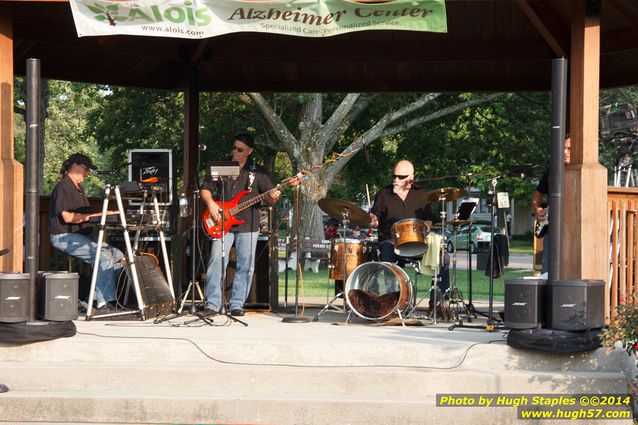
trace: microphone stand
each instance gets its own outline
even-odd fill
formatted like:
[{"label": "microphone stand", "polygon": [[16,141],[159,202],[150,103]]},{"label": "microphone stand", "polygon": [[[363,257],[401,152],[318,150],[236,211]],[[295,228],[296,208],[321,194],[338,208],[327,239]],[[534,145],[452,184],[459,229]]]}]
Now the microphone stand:
[{"label": "microphone stand", "polygon": [[[221,263],[222,265],[220,287],[221,293],[221,300],[220,315],[225,316],[235,322],[240,323],[246,327],[249,325],[247,323],[231,315],[226,308],[226,296],[225,292],[226,282],[226,272],[227,264],[226,260],[225,237],[226,233],[225,228],[226,219],[225,198],[225,185],[224,176],[219,176],[218,180],[221,184],[221,207],[222,205],[221,224],[222,233],[221,242]],[[231,176],[230,179],[234,179]]]},{"label": "microphone stand", "polygon": [[[299,250],[300,229],[299,228],[299,212],[297,209],[295,216],[295,231],[296,235],[295,240],[296,248],[295,246],[295,251],[297,254],[297,260],[295,278],[296,281],[295,286],[295,310],[294,316],[288,316],[283,318],[282,321],[284,323],[307,323],[311,320],[304,316],[300,316],[298,313],[299,280],[300,259]],[[296,203],[298,207],[300,184],[297,184],[295,192],[296,198]]]},{"label": "microphone stand", "polygon": [[[468,302],[466,306],[470,314],[474,315],[475,319],[477,317],[476,310],[472,302],[472,263],[471,240],[471,228],[472,224],[470,221],[468,231],[468,275]],[[468,197],[471,197],[471,190],[472,174],[468,172],[467,177],[467,181],[468,187],[467,191]]]}]

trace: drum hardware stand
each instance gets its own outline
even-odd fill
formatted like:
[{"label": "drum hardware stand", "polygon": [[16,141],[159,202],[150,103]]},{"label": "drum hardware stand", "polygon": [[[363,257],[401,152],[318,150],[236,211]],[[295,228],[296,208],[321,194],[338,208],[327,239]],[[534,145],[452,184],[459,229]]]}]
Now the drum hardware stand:
[{"label": "drum hardware stand", "polygon": [[[341,292],[337,293],[323,308],[323,309],[316,314],[312,320],[313,322],[317,322],[320,315],[331,308],[339,312],[346,312],[347,308],[347,305],[345,297],[345,293],[346,283],[348,275],[347,270],[347,241],[346,236],[349,223],[349,212],[347,208],[342,208],[342,227],[343,249],[343,285]],[[339,298],[343,298],[344,307],[342,308],[334,305],[334,302]],[[351,311],[346,318],[346,323],[349,322]]]},{"label": "drum hardware stand", "polygon": [[105,188],[105,194],[102,207],[102,213],[100,219],[97,246],[92,274],[86,317],[87,322],[93,318],[111,317],[125,315],[135,314],[139,313],[142,320],[145,320],[144,314],[145,306],[142,298],[133,251],[128,230],[121,196],[119,186],[114,186],[115,199],[117,203],[121,226],[122,226],[126,250],[127,269],[133,281],[134,288],[138,305],[138,310],[126,311],[93,316],[93,308],[94,294],[96,287],[97,277],[99,270],[99,262],[106,226],[106,221],[109,199],[112,190],[112,186],[107,184]]},{"label": "drum hardware stand", "polygon": [[457,231],[455,228],[454,233],[454,240],[452,256],[452,276],[450,288],[445,293],[448,297],[448,303],[451,311],[455,312],[455,321],[459,324],[456,326],[463,326],[463,321],[461,316],[463,313],[469,322],[473,321],[469,310],[463,299],[462,293],[460,291],[457,286],[456,272],[457,270],[457,260],[456,251]]},{"label": "drum hardware stand", "polygon": [[[423,298],[417,302],[418,286],[418,278],[421,273],[420,266],[420,261],[407,261],[404,267],[409,267],[413,268],[415,272],[414,291],[412,299],[410,302],[412,308],[409,312],[405,314],[406,318],[411,317],[416,311]],[[398,312],[401,317],[400,310],[399,312]],[[408,311],[408,309],[405,310]]]},{"label": "drum hardware stand", "polygon": [[[295,219],[295,251],[297,255],[297,261],[295,271],[295,301],[294,316],[287,316],[282,319],[282,323],[307,323],[310,321],[307,317],[299,315],[298,309],[299,303],[299,274],[301,266],[301,257],[299,254],[299,243],[300,229],[299,212],[298,209],[294,215]],[[300,186],[299,182],[295,187],[295,194],[297,209],[299,204],[298,205]]]},{"label": "drum hardware stand", "polygon": [[[470,230],[472,225],[471,216],[469,225],[467,239],[468,237],[468,298],[468,302],[465,307],[469,313],[475,318],[477,318],[477,313],[475,308],[472,302],[472,263],[471,240],[471,234]],[[471,198],[471,191],[472,173],[467,173],[467,179],[468,183],[467,190],[467,196]],[[472,321],[470,315],[468,315],[468,321]],[[456,252],[456,245],[455,247],[454,247]]]}]

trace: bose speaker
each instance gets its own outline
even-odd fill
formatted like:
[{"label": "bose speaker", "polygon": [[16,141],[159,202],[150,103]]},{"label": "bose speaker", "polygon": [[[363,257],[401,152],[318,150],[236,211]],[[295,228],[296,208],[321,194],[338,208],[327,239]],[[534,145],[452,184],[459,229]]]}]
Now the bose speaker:
[{"label": "bose speaker", "polygon": [[61,321],[76,320],[78,317],[78,298],[79,276],[77,273],[60,272],[40,272],[38,276],[37,298],[38,300],[38,318],[51,321]]},{"label": "bose speaker", "polygon": [[550,327],[557,330],[580,331],[604,327],[604,299],[605,283],[601,280],[559,280],[553,282],[549,288],[549,305],[551,309]]},{"label": "bose speaker", "polygon": [[[163,197],[158,196],[158,200],[160,204],[172,204],[173,198],[174,171],[172,157],[172,150],[168,149],[131,149],[128,153],[128,160],[129,164],[128,177],[130,181],[139,181],[155,177],[167,183],[167,193]],[[130,202],[131,205],[136,205],[136,202]]]},{"label": "bose speaker", "polygon": [[29,312],[28,308],[29,296],[30,274],[26,273],[0,273],[0,322],[9,323],[24,322],[29,319]]},{"label": "bose speaker", "polygon": [[545,326],[547,321],[546,316],[546,295],[547,281],[540,279],[518,279],[514,280],[506,280],[504,286],[504,322],[507,327],[514,329],[524,329],[541,328]]}]

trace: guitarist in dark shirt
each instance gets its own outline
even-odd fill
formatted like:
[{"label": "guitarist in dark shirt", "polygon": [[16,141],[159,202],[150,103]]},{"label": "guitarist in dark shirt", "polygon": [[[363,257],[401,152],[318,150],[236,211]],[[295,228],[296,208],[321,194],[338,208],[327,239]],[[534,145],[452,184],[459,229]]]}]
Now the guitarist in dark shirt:
[{"label": "guitarist in dark shirt", "polygon": [[[259,203],[237,213],[234,219],[245,220],[244,223],[233,226],[225,236],[225,260],[224,269],[228,266],[229,252],[234,242],[237,255],[236,270],[233,282],[230,303],[230,311],[233,316],[244,316],[244,303],[248,296],[253,277],[256,248],[259,231]],[[266,192],[271,191],[266,200],[271,203],[275,203],[279,198],[280,194],[279,190],[272,190],[274,186],[264,168],[253,163],[250,159],[254,146],[254,138],[248,134],[238,134],[234,139],[231,156],[231,160],[240,163],[240,176],[235,180],[224,180],[224,201],[229,201],[245,189],[250,192],[242,197],[240,202],[245,202]],[[204,315],[211,316],[216,315],[221,307],[221,279],[222,275],[221,252],[221,238],[213,240],[207,269],[206,290],[207,303],[204,311]],[[219,198],[221,194],[221,183],[212,181],[208,175],[201,191],[201,198],[206,206],[211,217],[217,223],[221,220],[222,208],[214,201],[213,192]]]},{"label": "guitarist in dark shirt", "polygon": [[[535,227],[535,233],[537,237],[543,237],[542,273],[548,273],[548,262],[549,238],[544,237],[547,231],[548,205],[543,202],[543,197],[547,195],[549,191],[549,170],[546,170],[533,193],[531,202],[537,223]],[[570,137],[568,134],[565,139],[564,160],[565,165],[570,163],[571,141]]]}]

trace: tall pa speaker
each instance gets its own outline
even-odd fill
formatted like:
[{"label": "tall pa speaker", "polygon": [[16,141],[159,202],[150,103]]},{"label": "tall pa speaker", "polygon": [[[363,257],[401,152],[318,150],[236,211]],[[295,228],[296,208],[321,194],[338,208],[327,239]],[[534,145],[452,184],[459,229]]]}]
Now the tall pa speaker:
[{"label": "tall pa speaker", "polygon": [[129,164],[128,175],[129,180],[134,181],[139,181],[151,178],[156,177],[166,182],[168,193],[158,197],[158,201],[162,204],[172,204],[173,200],[174,170],[172,158],[172,150],[168,149],[131,149],[128,153],[128,160]]},{"label": "tall pa speaker", "polygon": [[38,311],[38,318],[51,321],[61,321],[76,320],[78,317],[78,298],[79,276],[77,273],[60,272],[40,272],[38,276],[37,287]]},{"label": "tall pa speaker", "polygon": [[601,280],[559,280],[553,282],[549,288],[550,324],[551,329],[574,331],[580,331],[600,328],[604,326],[604,299],[605,283]]},{"label": "tall pa speaker", "polygon": [[29,318],[29,309],[28,311],[30,278],[28,273],[0,273],[0,322],[7,323],[26,322]]},{"label": "tall pa speaker", "polygon": [[506,280],[504,287],[504,322],[507,327],[514,329],[525,329],[540,328],[546,325],[546,280],[536,279],[517,279],[515,280]]},{"label": "tall pa speaker", "polygon": [[[254,274],[249,294],[245,303],[245,308],[255,310],[264,310],[268,309],[275,310],[278,308],[278,280],[277,269],[273,268],[271,259],[273,247],[277,249],[276,243],[271,244],[269,236],[259,235],[257,243]],[[236,269],[236,256],[235,247],[233,246],[230,252],[226,278],[225,292],[226,302],[229,302],[232,292],[232,285]]]}]

